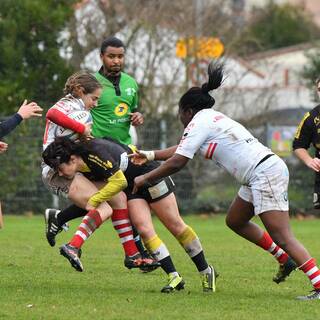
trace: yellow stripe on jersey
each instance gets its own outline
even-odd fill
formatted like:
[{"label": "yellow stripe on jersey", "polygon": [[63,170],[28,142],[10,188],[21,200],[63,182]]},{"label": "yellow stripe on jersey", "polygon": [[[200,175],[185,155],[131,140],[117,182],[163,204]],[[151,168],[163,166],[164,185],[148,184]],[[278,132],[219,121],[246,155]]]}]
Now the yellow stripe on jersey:
[{"label": "yellow stripe on jersey", "polygon": [[102,188],[96,193],[88,200],[88,204],[89,204],[96,208],[102,202],[110,200],[111,198],[123,190],[127,187],[127,181],[122,171],[118,170],[115,174],[108,178],[106,185]]},{"label": "yellow stripe on jersey", "polygon": [[136,153],[138,149],[135,145],[129,144],[128,147],[134,152],[132,153]]},{"label": "yellow stripe on jersey", "polygon": [[299,139],[302,127],[305,121],[310,115],[310,114],[308,111],[304,116],[299,125],[296,132],[295,137],[297,139]]},{"label": "yellow stripe on jersey", "polygon": [[89,153],[88,160],[95,163],[101,167],[105,169],[109,169],[113,168],[113,166],[111,162],[109,161],[104,161],[102,160],[98,157],[94,155],[90,154]]}]

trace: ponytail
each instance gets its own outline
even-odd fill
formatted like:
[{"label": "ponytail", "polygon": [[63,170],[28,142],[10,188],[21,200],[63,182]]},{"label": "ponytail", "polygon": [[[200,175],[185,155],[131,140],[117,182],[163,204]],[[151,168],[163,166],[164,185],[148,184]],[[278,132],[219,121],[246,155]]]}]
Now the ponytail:
[{"label": "ponytail", "polygon": [[215,99],[208,93],[211,91],[220,87],[222,83],[223,79],[223,74],[224,64],[217,62],[215,63],[210,63],[208,67],[208,82],[204,83],[201,87],[193,87],[189,89],[186,93],[181,96],[179,103],[179,108],[182,110],[192,109],[196,113],[202,109],[211,108],[215,103]]}]

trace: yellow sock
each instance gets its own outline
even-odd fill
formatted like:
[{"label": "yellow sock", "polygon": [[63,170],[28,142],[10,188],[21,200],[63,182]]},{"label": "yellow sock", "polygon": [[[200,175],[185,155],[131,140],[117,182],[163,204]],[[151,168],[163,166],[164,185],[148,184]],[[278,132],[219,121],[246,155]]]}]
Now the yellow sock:
[{"label": "yellow sock", "polygon": [[203,249],[199,239],[197,235],[194,231],[190,226],[187,226],[183,232],[176,237],[179,242],[191,258],[195,256],[200,253]]},{"label": "yellow sock", "polygon": [[169,256],[170,255],[168,250],[164,243],[162,241],[158,236],[159,235],[155,235],[155,236],[148,240],[144,242],[146,247],[151,254],[155,257],[157,261],[159,261]]}]

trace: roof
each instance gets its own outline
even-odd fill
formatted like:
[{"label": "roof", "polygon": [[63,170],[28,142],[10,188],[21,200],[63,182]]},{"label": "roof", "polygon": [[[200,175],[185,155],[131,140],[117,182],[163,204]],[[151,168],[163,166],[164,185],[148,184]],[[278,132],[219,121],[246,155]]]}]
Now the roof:
[{"label": "roof", "polygon": [[262,115],[256,116],[250,119],[241,121],[244,125],[250,125],[250,127],[257,127],[262,126],[267,124],[271,125],[292,126],[297,126],[303,117],[306,112],[311,110],[301,107],[295,108],[287,108],[279,110],[270,111]]}]

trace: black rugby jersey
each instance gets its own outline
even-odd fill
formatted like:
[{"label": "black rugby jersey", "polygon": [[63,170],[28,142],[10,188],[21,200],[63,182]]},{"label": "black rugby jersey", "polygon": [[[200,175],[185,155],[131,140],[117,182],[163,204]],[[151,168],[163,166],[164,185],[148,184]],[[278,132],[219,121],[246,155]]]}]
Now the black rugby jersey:
[{"label": "black rugby jersey", "polygon": [[293,150],[300,148],[309,149],[311,144],[316,148],[315,156],[320,159],[320,104],[313,109],[305,114],[298,127],[293,141]]},{"label": "black rugby jersey", "polygon": [[129,187],[133,186],[134,178],[140,175],[142,175],[150,171],[159,166],[159,163],[155,161],[150,161],[143,165],[135,165],[127,158],[127,154],[131,154],[135,149],[120,143],[110,138],[99,139],[101,138],[95,138],[85,143],[85,145],[88,150],[88,154],[83,159],[91,171],[83,173],[88,179],[96,181],[105,180],[120,169],[122,170],[127,180],[128,186]]}]

